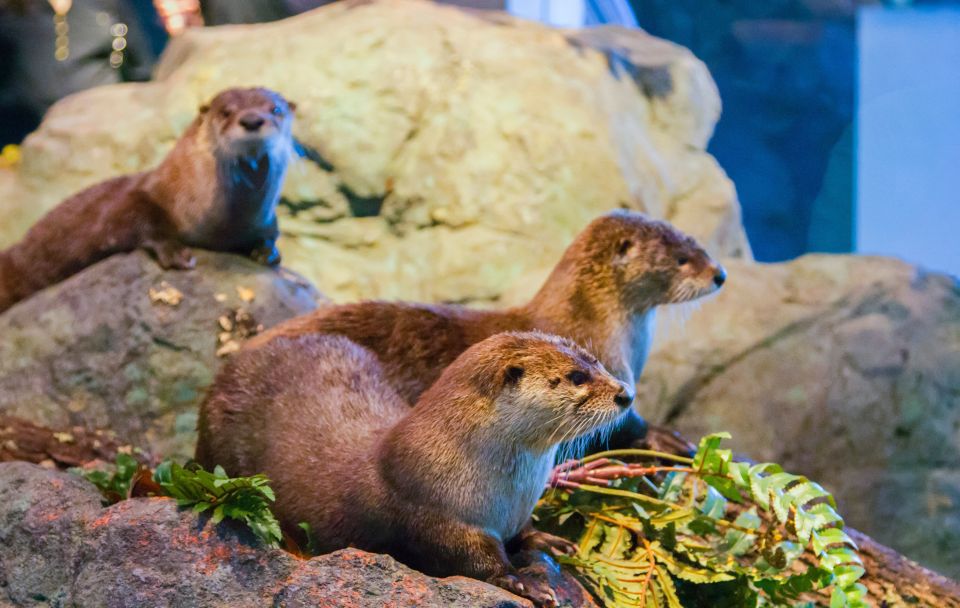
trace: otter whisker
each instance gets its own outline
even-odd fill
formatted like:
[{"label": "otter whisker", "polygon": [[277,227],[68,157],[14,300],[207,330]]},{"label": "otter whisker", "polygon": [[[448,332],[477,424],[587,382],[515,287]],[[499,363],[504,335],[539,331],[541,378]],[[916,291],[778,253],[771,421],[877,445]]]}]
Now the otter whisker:
[{"label": "otter whisker", "polygon": [[[556,425],[547,440],[547,443],[552,443],[557,433],[562,431],[564,425]],[[552,426],[556,422],[567,415],[562,409],[561,411],[548,421],[547,425]]]}]

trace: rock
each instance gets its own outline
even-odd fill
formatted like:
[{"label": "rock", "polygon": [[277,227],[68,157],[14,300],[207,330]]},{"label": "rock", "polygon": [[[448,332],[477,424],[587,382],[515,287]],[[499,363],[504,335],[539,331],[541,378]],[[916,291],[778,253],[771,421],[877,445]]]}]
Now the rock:
[{"label": "rock", "polygon": [[101,510],[101,496],[95,487],[78,476],[49,471],[36,465],[18,462],[0,464],[0,590],[0,599],[5,599],[16,605],[34,606],[41,602],[66,604],[66,589],[73,569],[80,557],[80,546],[76,540],[83,530],[85,516],[89,517]]},{"label": "rock", "polygon": [[655,422],[678,428],[690,437],[723,430],[733,433],[732,447],[755,460],[779,462],[789,471],[805,474],[833,491],[849,524],[947,576],[960,577],[960,303],[960,286],[955,278],[925,271],[893,259],[846,256],[806,256],[788,264],[760,265],[729,261],[729,280],[718,297],[708,302],[680,329],[662,317],[657,342],[638,389],[638,410]]},{"label": "rock", "polygon": [[[111,176],[154,166],[194,116],[198,105],[225,87],[257,84],[274,88],[299,103],[295,131],[309,155],[290,166],[281,213],[282,249],[287,263],[336,300],[378,297],[426,301],[491,301],[527,270],[548,267],[577,232],[594,216],[623,204],[671,220],[720,254],[749,257],[734,188],[705,147],[719,115],[719,97],[705,66],[683,48],[635,30],[608,28],[569,33],[496,13],[471,12],[418,0],[339,2],[277,23],[189,30],[172,41],[159,66],[155,82],[102,87],[64,99],[51,109],[40,128],[24,143],[22,161],[13,178],[0,179],[0,246],[17,239],[40,214],[74,191]],[[333,165],[325,169],[317,154]]]},{"label": "rock", "polygon": [[[221,363],[216,351],[236,345],[244,333],[314,309],[320,296],[307,282],[287,270],[274,271],[237,256],[197,251],[198,268],[189,272],[163,271],[143,252],[119,255],[107,259],[9,309],[0,318],[0,412],[49,427],[62,428],[76,425],[113,430],[119,438],[164,457],[188,457],[193,453],[197,404]],[[234,321],[237,309],[250,313],[246,325]],[[234,325],[232,333],[220,325],[223,316]]]},{"label": "rock", "polygon": [[310,608],[329,605],[348,607],[407,607],[424,606],[442,608],[453,606],[488,606],[492,608],[528,608],[530,603],[498,588],[476,580],[463,577],[453,577],[446,579],[433,579],[401,565],[389,556],[367,553],[352,548],[312,559],[304,563],[284,582],[284,587],[273,597],[276,608]]},{"label": "rock", "polygon": [[2,463],[0,471],[0,605],[24,606],[102,606],[110,608],[175,605],[184,606],[349,606],[359,608],[441,607],[460,606],[499,608],[529,608],[530,604],[497,587],[467,578],[433,579],[403,566],[390,558],[349,549],[303,561],[281,550],[262,548],[246,530],[227,521],[217,526],[166,498],[131,499],[103,509],[96,488],[75,475],[50,471],[28,463]]}]

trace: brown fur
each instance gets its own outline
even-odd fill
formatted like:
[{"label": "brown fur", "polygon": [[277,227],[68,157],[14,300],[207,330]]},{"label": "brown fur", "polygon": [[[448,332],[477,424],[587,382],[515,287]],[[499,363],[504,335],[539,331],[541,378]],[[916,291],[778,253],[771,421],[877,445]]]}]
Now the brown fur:
[{"label": "brown fur", "polygon": [[[345,336],[376,354],[390,383],[408,403],[413,404],[451,362],[468,347],[497,332],[537,330],[568,337],[592,351],[609,370],[626,383],[634,385],[644,366],[650,345],[655,309],[659,305],[692,300],[717,290],[726,273],[695,241],[665,222],[655,221],[635,212],[616,211],[597,218],[577,236],[536,296],[527,305],[504,310],[472,310],[456,306],[377,302],[365,302],[329,307],[289,320],[251,340],[245,347],[252,351],[280,336],[293,337],[314,334],[333,334]],[[643,422],[634,414],[627,416],[620,436],[611,438],[611,446],[623,446],[643,434]]]},{"label": "brown fur", "polygon": [[465,350],[411,409],[385,379],[379,362],[370,352],[339,336],[309,335],[277,338],[258,351],[239,352],[217,379],[214,394],[201,408],[196,459],[207,468],[220,464],[232,475],[267,474],[277,495],[275,511],[285,528],[293,531],[300,522],[309,523],[323,553],[349,546],[389,554],[433,576],[465,575],[498,584],[548,606],[551,594],[541,581],[524,580],[525,591],[507,557],[504,543],[512,539],[542,547],[545,534],[533,540],[528,521],[550,473],[557,444],[613,421],[631,404],[634,390],[612,377],[594,357],[569,340],[534,332],[497,334]]},{"label": "brown fur", "polygon": [[160,165],[150,171],[110,179],[71,196],[40,220],[19,243],[0,253],[0,312],[41,289],[63,280],[98,261],[116,253],[142,248],[149,250],[164,268],[191,268],[195,262],[188,246],[224,251],[248,253],[271,266],[280,262],[274,243],[278,235],[275,210],[291,147],[290,125],[294,106],[268,89],[229,89],[216,96],[201,112]]}]

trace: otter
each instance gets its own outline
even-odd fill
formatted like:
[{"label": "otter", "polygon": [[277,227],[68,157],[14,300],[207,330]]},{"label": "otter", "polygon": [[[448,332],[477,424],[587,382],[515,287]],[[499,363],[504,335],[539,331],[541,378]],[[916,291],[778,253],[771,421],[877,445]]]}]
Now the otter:
[{"label": "otter", "polygon": [[[323,308],[280,324],[247,342],[244,348],[253,351],[277,338],[317,334],[339,334],[372,351],[381,363],[388,381],[410,405],[414,403],[448,365],[470,346],[497,332],[538,330],[567,337],[590,349],[615,376],[633,387],[641,374],[651,345],[656,308],[661,305],[691,301],[719,290],[726,278],[725,270],[692,239],[666,222],[653,220],[640,213],[620,209],[594,219],[572,242],[538,293],[524,306],[502,310],[476,310],[450,305],[432,305],[370,301]],[[626,447],[647,435],[645,421],[632,410],[606,444],[593,443],[589,450]],[[658,431],[650,442],[671,450],[688,451],[687,443],[674,440],[668,431]]]},{"label": "otter", "polygon": [[264,88],[234,89],[221,92],[207,105],[202,106],[197,117],[158,166],[148,171],[114,178],[85,189],[62,202],[32,227],[21,241],[0,253],[0,312],[43,288],[58,282],[113,254],[142,248],[150,252],[164,269],[189,269],[196,265],[190,247],[249,254],[256,260],[275,267],[281,260],[275,245],[278,234],[276,207],[292,148],[291,124],[295,105],[273,91]]},{"label": "otter", "polygon": [[309,524],[323,553],[350,546],[389,555],[432,576],[464,575],[496,584],[545,607],[556,603],[546,582],[513,569],[505,545],[570,552],[574,545],[563,539],[533,530],[529,519],[549,477],[558,444],[610,424],[630,408],[634,389],[612,376],[595,357],[568,339],[535,332],[494,334],[464,350],[411,409],[386,379],[382,365],[372,353],[341,336],[309,335],[276,338],[259,351],[238,352],[217,379],[214,397],[204,402],[200,412],[196,460],[205,467],[223,466],[230,475],[266,474],[276,494],[274,510],[284,529],[296,532],[301,521]]}]

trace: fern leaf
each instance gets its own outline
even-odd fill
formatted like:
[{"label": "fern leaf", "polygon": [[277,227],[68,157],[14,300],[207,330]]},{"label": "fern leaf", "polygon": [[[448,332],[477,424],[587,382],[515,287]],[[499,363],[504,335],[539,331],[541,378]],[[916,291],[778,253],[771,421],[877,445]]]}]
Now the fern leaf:
[{"label": "fern leaf", "polygon": [[817,531],[814,531],[811,536],[811,543],[813,550],[817,555],[826,551],[828,546],[836,544],[851,546],[855,550],[859,549],[856,544],[841,528],[828,528]]},{"label": "fern leaf", "polygon": [[670,524],[674,524],[679,525],[687,523],[696,517],[696,512],[691,508],[681,508],[673,510],[667,511],[661,514],[651,517],[649,521],[656,528],[662,528]]},{"label": "fern leaf", "polygon": [[713,485],[708,482],[706,489],[706,495],[699,509],[705,516],[715,519],[722,519],[726,516],[727,504],[727,500]]},{"label": "fern leaf", "polygon": [[680,561],[670,552],[655,544],[653,548],[654,554],[657,561],[666,567],[670,574],[680,579],[690,582],[699,584],[723,582],[732,580],[735,578],[726,572],[697,567]]}]

